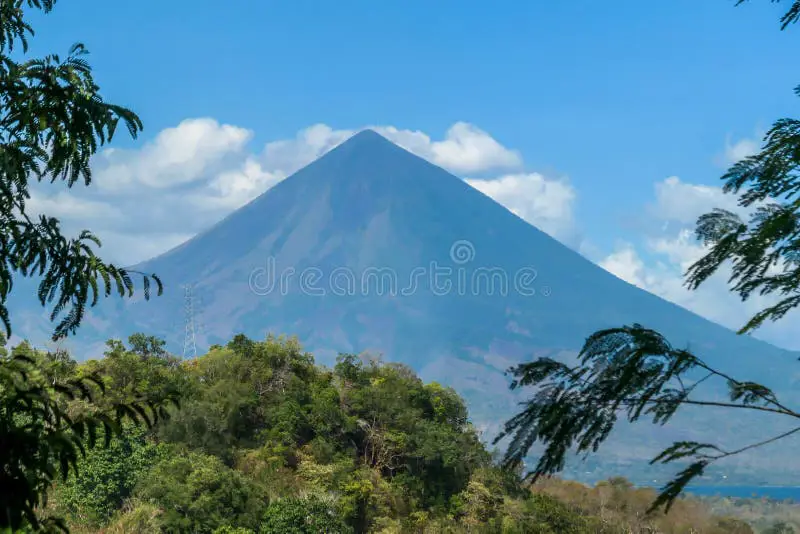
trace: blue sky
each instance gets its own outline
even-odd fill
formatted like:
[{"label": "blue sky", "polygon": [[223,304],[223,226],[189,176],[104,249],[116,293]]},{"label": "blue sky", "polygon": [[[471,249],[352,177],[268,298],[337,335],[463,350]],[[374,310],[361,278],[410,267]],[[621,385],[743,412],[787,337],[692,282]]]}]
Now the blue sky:
[{"label": "blue sky", "polygon": [[[793,68],[800,48],[800,28],[780,32],[778,21],[787,4],[755,0],[734,9],[734,0],[673,0],[665,2],[574,0],[570,2],[520,1],[473,2],[405,0],[366,1],[220,2],[186,0],[123,2],[61,0],[52,14],[36,18],[32,53],[64,52],[73,41],[84,42],[107,99],[133,107],[145,121],[145,136],[135,143],[119,137],[122,160],[102,160],[99,180],[148,171],[156,177],[157,143],[189,138],[178,130],[158,141],[158,134],[189,119],[210,118],[214,123],[194,123],[217,132],[211,145],[221,153],[211,166],[184,172],[172,165],[169,175],[208,179],[258,164],[257,174],[291,170],[297,165],[269,166],[277,151],[301,163],[353,130],[372,125],[426,133],[432,143],[443,141],[452,125],[467,122],[466,136],[480,132],[517,157],[515,165],[444,166],[510,203],[532,198],[527,205],[508,206],[526,218],[629,281],[731,327],[739,326],[759,302],[729,314],[723,281],[701,298],[679,292],[681,266],[691,254],[685,233],[690,219],[719,201],[718,178],[733,155],[745,153],[776,118],[793,114],[798,103],[791,89],[800,82]],[[224,208],[177,220],[160,245],[139,249],[126,240],[125,251],[147,256],[218,220]],[[313,130],[326,139],[309,149],[303,130],[321,123],[331,130]],[[123,201],[100,191],[93,201],[124,212]],[[179,211],[153,192],[148,201],[158,213]],[[65,221],[83,222],[82,210],[58,203]],[[421,152],[442,163],[447,145],[419,147]],[[763,336],[785,346],[790,339],[776,330]],[[278,178],[273,175],[251,188],[256,193]],[[284,145],[264,145],[292,139],[294,153]],[[547,192],[561,194],[560,200],[542,201]],[[563,204],[568,213],[562,222],[555,210]],[[508,175],[521,177],[515,183],[495,181]]]}]

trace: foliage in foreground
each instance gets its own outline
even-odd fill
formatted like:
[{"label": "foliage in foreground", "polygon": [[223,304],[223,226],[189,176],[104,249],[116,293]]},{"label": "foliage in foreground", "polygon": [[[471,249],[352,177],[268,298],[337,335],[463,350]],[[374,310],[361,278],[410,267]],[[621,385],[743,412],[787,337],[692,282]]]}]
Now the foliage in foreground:
[{"label": "foliage in foreground", "polygon": [[0,465],[4,466],[0,474],[0,527],[17,529],[26,523],[33,530],[65,529],[60,517],[41,517],[35,509],[45,505],[48,490],[59,477],[63,480],[77,471],[79,462],[86,452],[102,445],[109,446],[113,436],[122,436],[124,425],[151,428],[169,415],[164,402],[175,402],[174,396],[155,401],[133,395],[124,401],[117,401],[105,395],[106,387],[101,376],[95,373],[79,371],[75,363],[62,353],[40,353],[23,344],[9,351],[5,348],[5,341],[0,334]]},{"label": "foliage in foreground", "polygon": [[[101,376],[110,402],[123,402],[134,393],[156,399],[180,396],[182,408],[149,430],[131,425],[107,447],[90,449],[66,482],[57,483],[41,513],[63,515],[74,533],[130,533],[177,532],[218,534],[291,533],[459,533],[571,533],[674,532],[688,532],[687,524],[711,534],[734,531],[725,528],[736,520],[713,517],[697,504],[681,500],[671,514],[645,515],[649,490],[637,490],[617,480],[609,490],[550,480],[531,491],[522,485],[518,474],[499,469],[471,426],[464,403],[454,391],[434,383],[425,384],[406,366],[343,354],[333,369],[321,367],[294,340],[272,339],[258,343],[241,336],[195,360],[183,362],[165,353],[154,339],[135,335],[128,346],[113,340],[104,359],[68,365],[70,377],[91,373]],[[746,525],[737,523],[741,533],[751,532]]]},{"label": "foliage in foreground", "polygon": [[[509,369],[515,378],[511,387],[530,386],[537,388],[521,412],[508,421],[496,442],[511,437],[504,464],[513,466],[526,457],[535,443],[543,443],[545,451],[528,476],[533,480],[562,471],[568,451],[596,452],[611,433],[620,415],[632,422],[648,416],[654,424],[664,424],[684,405],[717,407],[777,414],[796,420],[800,418],[800,412],[787,406],[767,387],[740,377],[733,377],[711,366],[696,354],[672,346],[660,333],[637,324],[599,331],[588,337],[581,351],[578,365],[572,366],[544,357]],[[777,321],[800,304],[800,120],[787,118],[777,120],[766,135],[761,151],[734,164],[723,177],[725,193],[738,195],[738,212],[718,208],[698,218],[695,235],[706,249],[706,255],[691,265],[686,274],[686,286],[696,289],[724,267],[730,266],[729,287],[744,300],[754,295],[774,297],[774,303],[754,316],[738,333],[750,333],[767,321]],[[676,442],[662,451],[651,463],[681,462],[688,465],[661,489],[651,508],[664,507],[667,511],[686,486],[714,462],[800,433],[800,425],[792,430],[728,450],[716,444],[691,441]],[[728,401],[696,397],[696,387],[707,380],[723,381],[729,392]],[[793,1],[781,20],[781,30],[800,20],[800,0]],[[800,85],[794,91],[800,96]]]},{"label": "foliage in foreground", "polygon": [[[11,319],[6,301],[19,277],[40,277],[37,296],[42,306],[50,305],[50,320],[57,321],[52,338],[59,339],[77,331],[87,307],[95,305],[101,296],[108,296],[115,290],[120,296],[133,295],[132,272],[104,262],[95,253],[101,241],[86,229],[73,238],[64,235],[57,219],[45,215],[33,216],[26,210],[33,182],[63,182],[69,189],[80,181],[89,186],[91,179],[90,160],[100,147],[111,141],[121,123],[134,139],[142,129],[141,121],[130,109],[104,101],[86,58],[87,51],[80,43],[71,47],[65,57],[50,55],[38,58],[28,56],[28,40],[34,33],[27,16],[30,9],[50,13],[57,0],[1,0],[0,5],[0,318],[5,338],[11,335]],[[154,415],[163,415],[161,406],[147,406],[142,399],[120,404],[96,403],[103,392],[95,375],[48,377],[26,353],[0,354],[0,507],[0,529],[16,528],[25,521],[38,529],[58,528],[61,522],[52,517],[40,525],[32,509],[43,504],[42,499],[55,479],[68,476],[87,447],[92,448],[99,436],[104,440],[119,432],[123,420],[152,424]],[[149,299],[151,280],[161,293],[161,282],[157,277],[143,276],[144,297]],[[59,354],[48,356],[51,364],[59,360]]]}]

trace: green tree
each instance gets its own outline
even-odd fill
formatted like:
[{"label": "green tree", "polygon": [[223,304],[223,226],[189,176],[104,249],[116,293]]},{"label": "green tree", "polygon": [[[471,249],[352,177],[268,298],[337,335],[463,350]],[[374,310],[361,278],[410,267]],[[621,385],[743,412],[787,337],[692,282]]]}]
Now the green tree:
[{"label": "green tree", "polygon": [[[656,424],[666,423],[682,405],[710,406],[760,411],[800,419],[800,414],[783,404],[767,386],[729,376],[687,350],[676,349],[658,332],[636,324],[597,332],[587,338],[575,367],[546,357],[510,369],[515,378],[510,387],[539,386],[538,392],[526,403],[524,410],[508,421],[495,442],[511,437],[503,463],[509,467],[518,465],[537,441],[544,445],[544,451],[528,477],[533,480],[560,471],[571,447],[580,452],[596,451],[611,432],[621,412],[632,422],[647,416]],[[800,303],[800,120],[784,118],[777,121],[766,135],[760,152],[733,165],[723,177],[725,193],[738,195],[738,205],[752,214],[746,223],[734,212],[717,209],[698,218],[696,236],[710,251],[687,270],[686,285],[694,290],[726,264],[732,264],[731,289],[744,300],[754,294],[780,296],[780,301],[755,315],[738,333],[748,334],[768,320],[777,321]],[[660,453],[651,463],[687,462],[688,466],[662,488],[651,509],[670,506],[690,481],[701,474],[713,462],[778,440],[800,431],[800,426],[789,431],[733,450],[724,450],[713,443],[677,442]],[[695,398],[694,389],[699,382],[711,379],[723,380],[729,391],[729,402]],[[782,29],[800,19],[800,1],[795,1],[781,20]],[[686,380],[692,373],[703,373],[699,381]],[[800,86],[794,91],[800,96]]]},{"label": "green tree", "polygon": [[[82,231],[75,239],[64,236],[57,219],[43,215],[31,217],[26,210],[26,202],[31,196],[29,181],[63,181],[69,188],[78,182],[91,183],[90,158],[104,144],[111,140],[121,120],[131,136],[136,137],[142,126],[138,117],[130,110],[104,101],[94,80],[83,45],[75,44],[63,59],[56,55],[27,59],[28,39],[35,32],[25,18],[28,9],[50,12],[57,0],[3,0],[0,4],[0,319],[8,336],[12,332],[7,300],[15,277],[41,277],[37,294],[42,306],[52,305],[51,320],[57,321],[52,338],[57,340],[75,332],[88,306],[96,305],[101,293],[108,297],[114,288],[121,295],[133,295],[132,272],[102,261],[92,250],[101,243],[90,231]],[[86,380],[71,380],[48,387],[41,380],[33,361],[24,355],[0,359],[0,460],[4,468],[0,474],[0,528],[20,526],[25,520],[37,528],[41,527],[34,513],[58,468],[66,477],[86,444],[93,445],[96,427],[105,426],[109,436],[120,429],[118,422],[123,414],[135,415],[144,408],[119,405],[114,418],[91,413],[73,417],[62,411],[65,399],[79,396],[91,404],[93,399]],[[152,280],[161,293],[161,282],[156,276],[142,276],[145,298],[149,298]]]},{"label": "green tree", "polygon": [[188,386],[188,374],[185,366],[181,365],[182,360],[163,351],[152,351],[148,349],[144,351],[136,345],[137,336],[141,336],[156,347],[163,346],[164,342],[157,338],[134,333],[129,339],[130,348],[126,348],[124,344],[117,340],[111,340],[106,343],[108,349],[101,360],[89,360],[82,368],[81,372],[93,372],[102,375],[109,391],[108,397],[121,402],[143,396],[154,401],[183,396]]},{"label": "green tree", "polygon": [[150,427],[169,415],[164,404],[138,400],[127,402],[104,402],[105,385],[101,376],[94,374],[78,377],[53,374],[54,363],[61,367],[64,361],[54,359],[52,355],[39,353],[24,345],[23,350],[9,351],[0,348],[0,462],[3,468],[0,472],[0,501],[2,509],[0,528],[18,529],[27,524],[32,530],[65,529],[63,521],[55,517],[40,521],[35,510],[45,504],[48,490],[59,475],[64,480],[78,471],[78,461],[101,441],[108,447],[112,437],[122,435],[125,420]]},{"label": "green tree", "polygon": [[291,498],[278,500],[271,503],[265,512],[260,531],[265,534],[315,534],[319,533],[334,534],[351,534],[354,530],[343,521],[335,507],[323,501],[317,497],[312,496],[304,499]]},{"label": "green tree", "polygon": [[779,521],[769,527],[762,532],[765,534],[793,534],[797,531],[793,526],[783,521]]},{"label": "green tree", "polygon": [[104,525],[122,505],[125,500],[131,496],[136,485],[166,450],[147,440],[147,434],[144,428],[128,425],[121,436],[115,436],[107,448],[95,448],[87,451],[86,457],[81,459],[78,464],[78,471],[72,474],[69,479],[58,487],[57,498],[69,511],[70,515],[80,524],[93,526]]},{"label": "green tree", "polygon": [[163,531],[174,532],[212,533],[217,528],[228,526],[255,529],[258,525],[259,511],[267,505],[266,495],[259,487],[238,472],[225,466],[218,458],[198,453],[181,454],[176,450],[178,454],[164,458],[145,475],[136,491],[138,497],[161,508],[162,512],[157,519]]},{"label": "green tree", "polygon": [[524,520],[525,531],[544,534],[579,534],[600,533],[604,531],[599,521],[595,518],[582,515],[579,511],[570,508],[565,504],[550,496],[541,494],[536,494],[526,503],[528,515]]},{"label": "green tree", "polygon": [[164,340],[154,336],[149,336],[142,333],[136,333],[129,336],[128,341],[130,347],[130,351],[143,357],[167,357],[168,353],[164,348],[166,344]]}]

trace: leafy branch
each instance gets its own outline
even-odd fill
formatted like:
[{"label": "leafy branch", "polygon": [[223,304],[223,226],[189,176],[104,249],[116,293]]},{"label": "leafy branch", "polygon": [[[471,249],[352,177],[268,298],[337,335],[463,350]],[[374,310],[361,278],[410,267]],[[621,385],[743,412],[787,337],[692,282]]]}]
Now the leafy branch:
[{"label": "leafy branch", "polygon": [[[36,510],[46,504],[46,490],[59,476],[65,481],[71,473],[77,473],[79,459],[85,456],[87,448],[97,447],[101,438],[104,447],[108,447],[113,436],[122,434],[125,420],[151,428],[160,421],[169,418],[169,406],[179,407],[177,398],[171,397],[159,402],[143,398],[129,402],[104,402],[106,388],[101,376],[94,374],[51,384],[44,383],[37,361],[29,355],[17,354],[0,358],[0,465],[4,466],[0,473],[0,527],[15,530],[26,524],[36,531],[58,528],[66,531],[62,521],[53,519],[47,523],[37,517]],[[78,409],[74,402],[78,400],[85,409]]]},{"label": "leafy branch", "polygon": [[[725,193],[739,194],[739,205],[752,212],[746,224],[738,214],[718,208],[700,217],[696,229],[697,239],[709,248],[708,253],[689,268],[686,274],[686,286],[693,290],[717,272],[722,265],[730,263],[732,270],[729,282],[732,290],[745,301],[754,294],[779,296],[781,300],[752,317],[738,333],[751,332],[767,321],[779,320],[800,304],[800,195],[800,120],[782,119],[777,121],[765,136],[763,149],[757,154],[746,158],[733,165],[723,177]],[[800,86],[794,90],[800,97]],[[794,6],[800,11],[800,2]]]},{"label": "leafy branch", "polygon": [[[535,386],[537,390],[521,412],[506,423],[495,444],[507,437],[511,438],[503,463],[504,467],[513,468],[521,463],[535,443],[540,442],[546,446],[535,467],[525,477],[532,481],[562,471],[568,451],[596,452],[610,434],[622,414],[630,423],[649,416],[654,424],[666,424],[682,405],[708,406],[768,412],[800,419],[800,414],[785,406],[768,387],[752,382],[740,381],[713,368],[690,352],[673,348],[663,336],[656,331],[635,325],[598,331],[587,339],[579,355],[578,365],[572,367],[547,357],[509,369],[514,376],[511,387]],[[694,462],[662,489],[650,511],[664,505],[667,511],[686,485],[712,462],[771,443],[795,432],[799,429],[737,450],[726,451],[715,445],[679,441],[663,451],[650,463],[664,463],[690,459]],[[729,401],[691,398],[698,384],[710,378],[722,379],[727,385]],[[705,378],[686,386],[685,375],[702,370]]]},{"label": "leafy branch", "polygon": [[[688,351],[674,349],[659,333],[637,325],[600,331],[587,338],[579,357],[579,366],[572,367],[545,357],[510,369],[515,377],[511,387],[539,386],[520,414],[509,420],[495,442],[512,437],[503,464],[510,469],[520,464],[534,444],[541,441],[546,449],[527,478],[535,479],[562,471],[567,451],[575,447],[578,452],[595,452],[607,438],[621,413],[631,422],[650,415],[654,424],[665,424],[682,405],[711,406],[759,411],[800,418],[798,413],[784,405],[768,387],[749,381],[739,381],[713,368]],[[779,302],[755,315],[738,333],[751,332],[768,320],[776,321],[800,304],[800,120],[779,119],[765,136],[762,151],[733,165],[723,177],[725,194],[739,194],[738,205],[751,214],[748,223],[733,211],[717,209],[698,218],[695,237],[708,249],[707,254],[688,268],[685,285],[693,291],[728,263],[732,267],[729,285],[744,301],[754,294],[779,296]],[[676,442],[650,462],[666,463],[688,459],[692,462],[662,489],[651,508],[669,507],[690,481],[701,475],[712,462],[781,440],[800,431],[800,427],[729,452],[711,443]],[[726,381],[730,402],[690,398],[700,383],[715,378]],[[800,0],[794,0],[781,19],[781,30],[800,20]],[[689,371],[704,371],[704,377],[687,387],[683,378]],[[737,0],[737,7],[747,0]],[[800,97],[800,86],[794,90]]]},{"label": "leafy branch", "polygon": [[[780,18],[781,30],[785,30],[790,25],[800,20],[800,0],[794,0],[792,4],[785,14]],[[736,7],[746,2],[748,0],[737,0]],[[782,0],[770,0],[774,3],[780,3]]]},{"label": "leafy branch", "polygon": [[79,181],[89,186],[91,179],[90,159],[100,147],[111,141],[121,121],[134,139],[143,128],[140,118],[129,109],[103,101],[85,58],[87,51],[82,44],[75,44],[63,60],[57,54],[18,63],[5,54],[19,41],[27,51],[27,34],[33,35],[33,30],[24,20],[25,6],[50,12],[56,0],[11,0],[0,3],[0,317],[7,335],[11,335],[11,322],[6,302],[12,288],[14,274],[42,277],[37,293],[42,306],[52,305],[51,321],[60,318],[53,335],[54,341],[74,333],[84,316],[86,307],[96,305],[100,294],[109,297],[114,287],[120,296],[132,296],[134,287],[131,275],[142,276],[145,299],[149,299],[153,282],[159,295],[164,291],[158,276],[129,270],[103,262],[92,249],[101,247],[101,241],[89,231],[81,231],[76,238],[66,239],[57,219],[42,215],[33,219],[26,213],[27,201],[31,199],[30,180],[64,181],[69,189]]}]

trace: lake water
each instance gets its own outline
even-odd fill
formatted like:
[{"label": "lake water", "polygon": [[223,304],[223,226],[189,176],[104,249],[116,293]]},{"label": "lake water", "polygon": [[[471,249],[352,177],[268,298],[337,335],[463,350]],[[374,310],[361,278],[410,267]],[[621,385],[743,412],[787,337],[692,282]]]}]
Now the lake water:
[{"label": "lake water", "polygon": [[800,502],[800,487],[766,487],[744,486],[698,486],[686,488],[685,492],[694,494],[698,496],[715,496],[717,495],[731,497],[750,498],[757,497],[755,498],[767,497],[771,499],[780,500],[791,499]]}]

